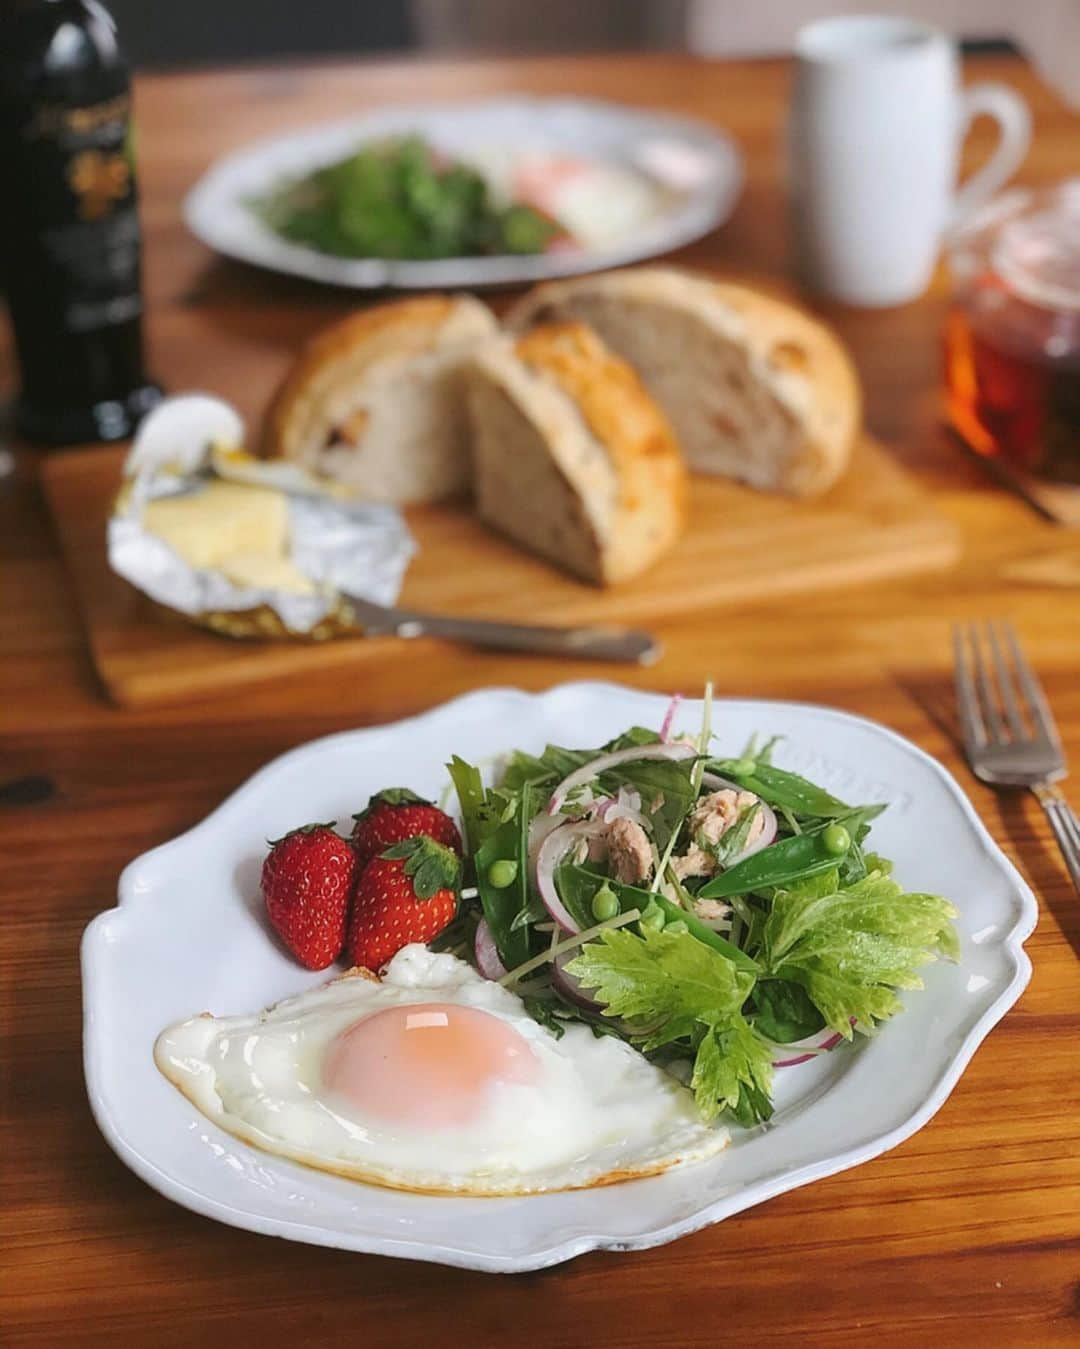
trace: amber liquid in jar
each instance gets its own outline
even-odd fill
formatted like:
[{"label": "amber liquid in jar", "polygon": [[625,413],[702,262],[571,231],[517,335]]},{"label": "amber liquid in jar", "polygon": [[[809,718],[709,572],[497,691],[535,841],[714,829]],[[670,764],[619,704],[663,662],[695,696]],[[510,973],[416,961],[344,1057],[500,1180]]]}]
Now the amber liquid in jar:
[{"label": "amber liquid in jar", "polygon": [[1002,460],[1010,469],[1054,482],[1080,485],[1080,308],[1074,303],[1080,218],[1071,212],[1052,220],[1044,211],[1001,230],[984,253],[972,248],[964,261],[973,260],[956,288],[944,333],[947,414],[951,425],[975,451]]},{"label": "amber liquid in jar", "polygon": [[1004,459],[1010,467],[1054,481],[1080,485],[1080,352],[1059,362],[1005,346],[990,332],[979,332],[966,311],[956,308],[948,318],[945,341],[946,376],[949,421],[975,451]]}]

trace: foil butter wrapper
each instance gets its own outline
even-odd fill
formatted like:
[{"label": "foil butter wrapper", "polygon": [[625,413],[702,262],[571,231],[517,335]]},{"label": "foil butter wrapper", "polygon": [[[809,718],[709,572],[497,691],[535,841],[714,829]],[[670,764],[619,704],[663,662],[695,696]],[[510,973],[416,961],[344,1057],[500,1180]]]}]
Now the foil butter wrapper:
[{"label": "foil butter wrapper", "polygon": [[[358,500],[348,488],[314,475],[288,461],[262,461],[244,452],[244,424],[232,406],[208,395],[194,394],[165,399],[142,423],[124,466],[124,479],[108,527],[108,559],[113,570],[154,601],[216,631],[235,637],[293,636],[320,639],[358,631],[348,603],[349,595],[389,607],[395,603],[416,545],[400,512],[392,506]],[[241,586],[217,570],[192,566],[163,539],[149,532],[142,523],[147,502],[163,497],[198,493],[212,478],[279,490],[287,496],[288,560],[315,587],[312,593]]]}]

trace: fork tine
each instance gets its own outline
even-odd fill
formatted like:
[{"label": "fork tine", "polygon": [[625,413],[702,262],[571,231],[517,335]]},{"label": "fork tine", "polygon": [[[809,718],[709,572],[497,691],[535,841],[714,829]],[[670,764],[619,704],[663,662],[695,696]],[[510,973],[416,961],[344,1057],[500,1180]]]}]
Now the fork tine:
[{"label": "fork tine", "polygon": [[987,621],[986,628],[994,668],[995,678],[1007,719],[1015,740],[1027,739],[1028,733],[1017,701],[1013,679],[1004,656],[998,633],[998,626],[992,621]]},{"label": "fork tine", "polygon": [[972,623],[970,633],[970,639],[976,682],[980,695],[982,714],[987,724],[990,740],[996,742],[1004,742],[1004,724],[998,710],[997,704],[987,665],[983,653],[983,638],[976,623]]},{"label": "fork tine", "polygon": [[979,712],[978,701],[972,679],[970,665],[965,647],[965,625],[955,624],[953,628],[954,674],[957,704],[963,737],[969,754],[973,753],[987,742],[986,730]]},{"label": "fork tine", "polygon": [[1060,742],[1055,722],[1040,682],[1022,652],[1013,625],[1006,620],[1001,620],[999,625],[1008,645],[1029,712],[1037,732],[1052,746],[1060,749]]}]

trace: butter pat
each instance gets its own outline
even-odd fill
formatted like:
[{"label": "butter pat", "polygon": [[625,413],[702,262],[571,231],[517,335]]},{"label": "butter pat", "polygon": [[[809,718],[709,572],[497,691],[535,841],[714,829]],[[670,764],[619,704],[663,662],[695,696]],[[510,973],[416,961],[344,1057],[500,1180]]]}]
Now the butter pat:
[{"label": "butter pat", "polygon": [[285,557],[262,553],[243,553],[223,559],[217,569],[232,583],[243,588],[254,588],[298,595],[310,595],[315,593],[315,585]]},{"label": "butter pat", "polygon": [[225,559],[244,554],[260,554],[285,558],[288,540],[288,505],[284,494],[271,489],[216,480],[195,493],[152,500],[146,505],[143,517],[144,528],[164,541],[191,566],[202,569],[216,569]]},{"label": "butter pat", "polygon": [[214,480],[199,491],[181,496],[160,498],[147,503],[143,517],[144,528],[167,543],[191,567],[215,571],[239,587],[306,595],[315,593],[315,585],[295,567],[288,557],[289,534],[288,503],[285,494],[272,488]]}]

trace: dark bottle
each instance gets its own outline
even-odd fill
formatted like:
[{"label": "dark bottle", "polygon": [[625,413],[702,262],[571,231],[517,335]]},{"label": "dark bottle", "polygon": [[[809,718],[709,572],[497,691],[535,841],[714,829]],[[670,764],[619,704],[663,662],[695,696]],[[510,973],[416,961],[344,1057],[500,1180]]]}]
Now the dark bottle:
[{"label": "dark bottle", "polygon": [[0,281],[11,314],[22,381],[16,416],[19,430],[30,440],[55,444],[125,438],[161,394],[144,374],[141,330],[140,247],[130,120],[130,79],[110,15],[94,0],[0,0]]}]

